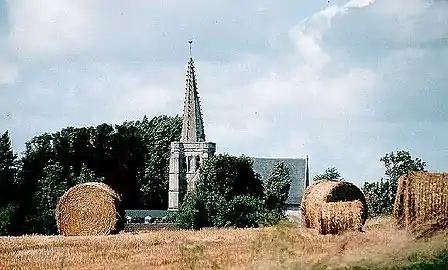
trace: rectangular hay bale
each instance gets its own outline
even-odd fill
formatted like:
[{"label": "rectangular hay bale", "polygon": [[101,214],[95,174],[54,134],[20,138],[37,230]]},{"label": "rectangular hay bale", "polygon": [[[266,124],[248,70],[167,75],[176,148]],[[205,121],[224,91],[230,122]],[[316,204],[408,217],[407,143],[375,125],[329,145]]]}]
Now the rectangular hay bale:
[{"label": "rectangular hay bale", "polygon": [[353,201],[343,202],[330,202],[322,204],[321,214],[319,218],[320,225],[318,229],[320,234],[338,234],[342,232],[350,230],[361,231],[363,226],[365,222],[363,219],[363,213],[364,209],[363,204],[358,200]]}]

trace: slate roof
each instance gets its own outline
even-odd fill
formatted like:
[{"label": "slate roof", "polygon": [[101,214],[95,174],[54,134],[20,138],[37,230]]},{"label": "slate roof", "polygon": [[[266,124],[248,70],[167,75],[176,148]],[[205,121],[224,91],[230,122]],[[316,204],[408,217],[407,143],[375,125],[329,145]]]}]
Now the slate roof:
[{"label": "slate roof", "polygon": [[291,210],[299,208],[305,187],[307,164],[306,158],[260,158],[252,157],[253,163],[253,168],[255,172],[260,174],[264,182],[271,173],[273,168],[276,163],[282,161],[287,165],[291,172],[291,186],[289,192],[289,196],[286,203]]}]

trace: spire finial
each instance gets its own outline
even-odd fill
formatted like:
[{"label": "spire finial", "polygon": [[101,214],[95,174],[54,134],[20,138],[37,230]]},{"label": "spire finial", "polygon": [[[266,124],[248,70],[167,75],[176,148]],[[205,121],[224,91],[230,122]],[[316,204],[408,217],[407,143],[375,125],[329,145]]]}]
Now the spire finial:
[{"label": "spire finial", "polygon": [[189,45],[189,55],[191,58],[192,50],[192,45],[193,41],[191,40],[188,41]]}]

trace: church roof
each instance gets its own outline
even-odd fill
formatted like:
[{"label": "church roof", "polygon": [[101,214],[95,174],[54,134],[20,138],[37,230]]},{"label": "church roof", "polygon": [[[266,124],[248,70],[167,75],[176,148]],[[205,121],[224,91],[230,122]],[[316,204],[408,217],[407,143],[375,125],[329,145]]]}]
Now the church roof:
[{"label": "church roof", "polygon": [[186,76],[186,85],[182,127],[181,138],[180,142],[205,142],[205,136],[203,120],[201,111],[195,71],[193,58],[190,56],[187,67]]}]

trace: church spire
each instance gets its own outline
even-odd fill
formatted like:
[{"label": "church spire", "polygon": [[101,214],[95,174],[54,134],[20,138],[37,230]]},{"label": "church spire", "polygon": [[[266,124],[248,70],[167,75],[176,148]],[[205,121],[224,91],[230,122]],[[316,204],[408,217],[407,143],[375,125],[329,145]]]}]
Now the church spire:
[{"label": "church spire", "polygon": [[186,88],[184,105],[183,116],[183,120],[181,138],[181,142],[205,142],[205,136],[202,115],[200,107],[199,94],[198,96],[196,77],[194,67],[194,63],[193,59],[191,55],[191,46],[192,42],[190,39],[189,44],[189,59],[187,67],[186,76]]}]

